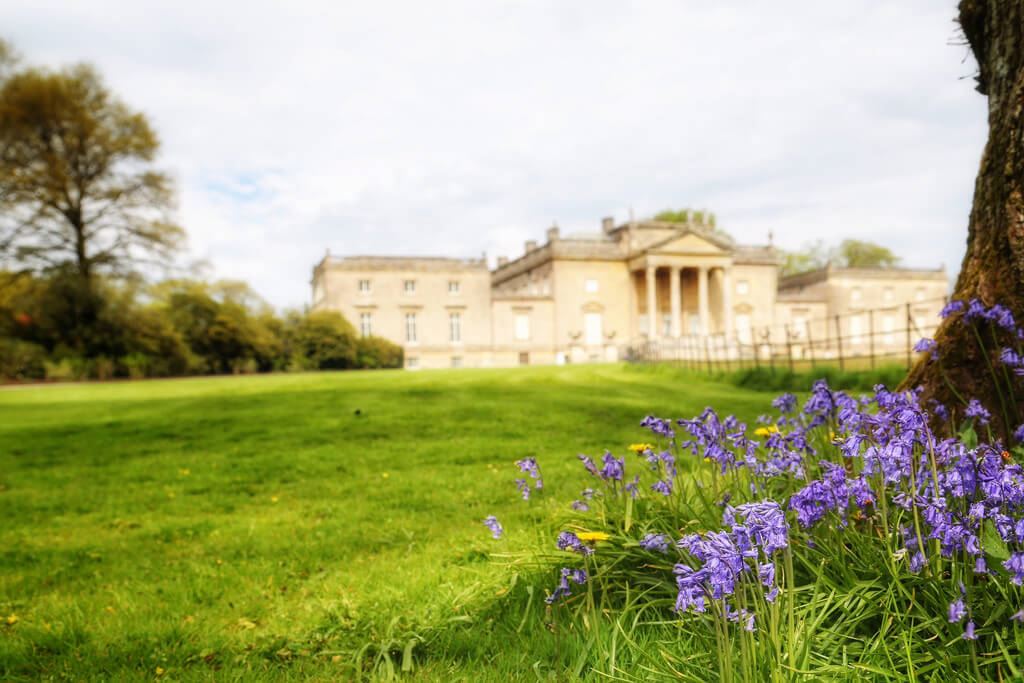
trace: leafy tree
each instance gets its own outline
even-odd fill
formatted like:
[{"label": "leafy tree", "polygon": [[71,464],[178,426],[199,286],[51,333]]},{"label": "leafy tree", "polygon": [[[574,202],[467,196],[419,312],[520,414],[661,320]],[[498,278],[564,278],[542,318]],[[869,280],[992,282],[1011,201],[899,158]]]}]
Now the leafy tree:
[{"label": "leafy tree", "polygon": [[729,241],[733,241],[732,235],[717,227],[717,219],[713,212],[700,210],[685,209],[666,209],[654,215],[653,221],[694,225],[709,231]]},{"label": "leafy tree", "polygon": [[340,313],[325,311],[317,311],[306,315],[292,314],[288,331],[289,343],[295,363],[302,369],[345,369],[358,367],[358,341],[355,329]]},{"label": "leafy tree", "polygon": [[[960,0],[958,21],[977,62],[976,90],[988,98],[988,137],[974,187],[973,204],[967,228],[967,247],[952,297],[963,300],[978,299],[987,306],[998,304],[1006,306],[1018,321],[1024,321],[1024,160],[1024,109],[1020,106],[1024,89],[1024,0]],[[977,398],[991,407],[998,406],[998,387],[988,365],[998,367],[993,356],[1000,353],[996,343],[984,348],[976,342],[974,327],[954,315],[942,322],[936,334],[937,354],[942,362],[933,362],[926,354],[913,368],[903,386],[924,386],[924,401],[934,399],[948,406],[962,406],[960,396]],[[1008,417],[1011,424],[1002,424],[1004,434],[1024,420],[1020,415]],[[992,410],[994,423],[1006,423],[999,410]]]},{"label": "leafy tree", "polygon": [[59,71],[28,68],[9,72],[0,83],[0,246],[0,255],[19,269],[71,268],[85,288],[91,288],[99,271],[125,275],[146,262],[166,263],[183,242],[183,231],[168,220],[174,197],[168,177],[151,166],[160,144],[144,114],[132,110],[109,91],[93,67],[80,65]]},{"label": "leafy tree", "polygon": [[891,267],[897,265],[901,259],[890,250],[883,246],[870,242],[852,239],[846,239],[838,247],[835,260],[843,267]]}]

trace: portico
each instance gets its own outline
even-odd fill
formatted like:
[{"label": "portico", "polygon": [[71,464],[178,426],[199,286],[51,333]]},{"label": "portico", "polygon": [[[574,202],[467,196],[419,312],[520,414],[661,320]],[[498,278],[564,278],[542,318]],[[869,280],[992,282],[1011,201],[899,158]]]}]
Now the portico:
[{"label": "portico", "polygon": [[645,256],[637,264],[632,264],[631,279],[635,293],[637,329],[650,340],[665,338],[677,339],[689,335],[731,334],[734,330],[732,311],[732,266],[728,258],[673,258]]}]

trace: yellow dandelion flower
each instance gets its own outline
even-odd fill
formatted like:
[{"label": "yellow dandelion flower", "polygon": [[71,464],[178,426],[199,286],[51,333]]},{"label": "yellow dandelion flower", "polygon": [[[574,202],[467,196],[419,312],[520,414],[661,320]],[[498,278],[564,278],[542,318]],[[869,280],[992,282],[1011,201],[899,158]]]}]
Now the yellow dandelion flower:
[{"label": "yellow dandelion flower", "polygon": [[276,503],[279,501],[279,497],[275,495],[276,496],[272,496],[270,500],[271,500],[272,503]]},{"label": "yellow dandelion flower", "polygon": [[583,532],[576,534],[581,541],[588,542],[592,542],[605,541],[610,539],[610,534],[603,532]]},{"label": "yellow dandelion flower", "polygon": [[770,425],[768,426],[759,427],[754,430],[754,435],[763,437],[768,436],[774,433],[778,433],[779,431],[778,427],[774,425]]},{"label": "yellow dandelion flower", "polygon": [[382,478],[386,479],[390,476],[388,472],[383,472],[382,474]]},{"label": "yellow dandelion flower", "polygon": [[638,454],[649,450],[653,451],[654,447],[653,445],[644,443],[637,443],[629,445],[628,450]]},{"label": "yellow dandelion flower", "polygon": [[186,468],[183,468],[179,470],[180,475],[183,476],[189,476],[190,474],[190,469]]},{"label": "yellow dandelion flower", "polygon": [[11,626],[15,625],[19,621],[19,617],[15,614],[11,614],[6,617],[5,621],[6,625]]},{"label": "yellow dandelion flower", "polygon": [[161,676],[165,673],[165,669],[163,667],[157,666],[155,669],[155,673],[157,676]]}]

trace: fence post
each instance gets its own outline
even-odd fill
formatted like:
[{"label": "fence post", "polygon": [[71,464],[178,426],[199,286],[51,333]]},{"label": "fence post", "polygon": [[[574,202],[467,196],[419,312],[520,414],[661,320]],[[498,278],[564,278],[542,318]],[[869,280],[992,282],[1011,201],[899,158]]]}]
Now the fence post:
[{"label": "fence post", "polygon": [[773,345],[771,339],[771,327],[766,326],[765,330],[764,339],[766,340],[766,344],[769,350],[769,364],[773,374],[775,369],[774,354],[774,350]]},{"label": "fence post", "polygon": [[871,369],[875,370],[875,340],[874,313],[874,309],[869,309],[869,343],[870,365]]},{"label": "fence post", "polygon": [[905,305],[906,313],[906,362],[908,370],[909,370],[912,364],[912,342],[911,338],[913,321],[911,311],[911,305],[908,301]]},{"label": "fence post", "polygon": [[840,370],[842,371],[845,369],[843,352],[841,328],[841,320],[839,315],[835,315],[835,323],[837,346]]},{"label": "fence post", "polygon": [[784,328],[786,337],[786,343],[788,367],[790,373],[794,373],[794,362],[792,348],[792,337],[789,324],[787,323]]},{"label": "fence post", "polygon": [[815,367],[814,346],[811,330],[811,321],[807,321],[805,324],[808,351],[810,356],[810,363],[812,371]]},{"label": "fence post", "polygon": [[704,362],[705,372],[710,374],[711,370],[711,361],[709,345],[709,337],[705,335],[704,337],[704,352],[705,364]]}]

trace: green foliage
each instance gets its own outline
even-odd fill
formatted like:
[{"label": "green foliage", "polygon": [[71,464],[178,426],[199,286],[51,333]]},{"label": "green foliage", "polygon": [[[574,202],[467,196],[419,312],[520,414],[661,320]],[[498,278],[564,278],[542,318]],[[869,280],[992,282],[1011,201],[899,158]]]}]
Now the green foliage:
[{"label": "green foliage", "polygon": [[671,223],[690,224],[703,228],[725,239],[732,241],[732,235],[717,227],[717,220],[715,214],[709,211],[685,209],[667,209],[659,212],[653,217],[654,221]]},{"label": "green foliage", "polygon": [[871,391],[875,385],[897,386],[907,374],[904,366],[893,365],[880,367],[874,370],[842,370],[833,366],[821,366],[812,370],[792,372],[787,369],[766,367],[744,369],[722,374],[718,378],[742,388],[759,391],[784,392],[806,391],[817,379],[825,379],[831,388],[844,390]]},{"label": "green foliage", "polygon": [[225,374],[291,370],[402,367],[402,348],[381,339],[359,340],[353,327],[338,313],[288,314],[283,320],[243,283],[172,280],[141,289],[130,282],[96,278],[93,288],[81,288],[79,276],[70,268],[60,268],[43,275],[0,273],[0,377],[11,379],[89,379],[163,377],[191,374]]},{"label": "green foliage", "polygon": [[821,240],[806,244],[798,251],[782,251],[781,275],[793,275],[823,268],[831,263],[838,267],[858,267],[877,268],[892,267],[898,265],[901,260],[889,248],[867,241],[846,239],[837,247],[829,247]]}]

